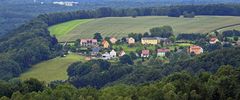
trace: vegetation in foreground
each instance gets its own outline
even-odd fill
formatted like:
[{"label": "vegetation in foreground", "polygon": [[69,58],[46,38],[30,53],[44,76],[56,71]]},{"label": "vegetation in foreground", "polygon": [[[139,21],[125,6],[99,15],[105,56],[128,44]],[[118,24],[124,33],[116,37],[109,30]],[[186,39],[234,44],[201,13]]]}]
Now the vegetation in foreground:
[{"label": "vegetation in foreground", "polygon": [[31,69],[26,72],[22,74],[21,74],[19,78],[22,80],[30,79],[31,78],[35,78],[41,81],[43,81],[47,83],[50,83],[51,81],[58,80],[67,80],[68,77],[67,72],[68,66],[73,63],[79,61],[84,61],[85,59],[85,58],[76,54],[70,54],[65,57],[59,57],[46,61],[45,61],[33,66]]},{"label": "vegetation in foreground", "polygon": [[194,76],[186,72],[182,72],[174,73],[168,76],[161,80],[152,83],[140,85],[133,85],[119,84],[112,86],[105,87],[101,89],[91,88],[93,87],[87,87],[78,89],[68,84],[63,85],[55,84],[49,85],[49,87],[45,87],[44,84],[34,79],[27,80],[23,82],[13,81],[10,83],[0,82],[0,86],[2,89],[0,96],[5,96],[0,99],[5,100],[18,100],[30,100],[34,99],[55,100],[63,99],[72,100],[240,100],[240,83],[239,79],[240,75],[239,69],[232,68],[231,66],[221,66],[217,72],[213,74],[205,72],[201,72],[200,74]]}]

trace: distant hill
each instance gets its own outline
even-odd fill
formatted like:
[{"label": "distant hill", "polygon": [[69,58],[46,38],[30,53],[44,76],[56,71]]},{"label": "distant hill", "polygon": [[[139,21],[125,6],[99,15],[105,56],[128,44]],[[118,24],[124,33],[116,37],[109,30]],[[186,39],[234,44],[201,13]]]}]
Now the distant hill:
[{"label": "distant hill", "polygon": [[[69,1],[86,2],[92,2],[96,3],[109,2],[156,2],[160,3],[164,5],[168,5],[181,4],[210,4],[215,3],[213,4],[218,3],[240,3],[240,1],[238,0],[35,0],[38,2],[44,2],[48,3],[56,1]],[[20,0],[1,0],[0,2],[9,3],[32,3],[35,1],[33,0],[21,0],[21,2],[18,1]]]}]

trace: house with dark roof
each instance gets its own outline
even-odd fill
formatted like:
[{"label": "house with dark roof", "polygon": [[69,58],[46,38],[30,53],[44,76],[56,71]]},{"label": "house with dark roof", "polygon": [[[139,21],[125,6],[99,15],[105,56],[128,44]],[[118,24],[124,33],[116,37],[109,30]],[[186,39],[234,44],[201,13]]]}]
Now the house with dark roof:
[{"label": "house with dark roof", "polygon": [[92,55],[96,55],[100,52],[101,48],[99,47],[92,47],[94,48],[90,48],[92,49],[91,54]]}]

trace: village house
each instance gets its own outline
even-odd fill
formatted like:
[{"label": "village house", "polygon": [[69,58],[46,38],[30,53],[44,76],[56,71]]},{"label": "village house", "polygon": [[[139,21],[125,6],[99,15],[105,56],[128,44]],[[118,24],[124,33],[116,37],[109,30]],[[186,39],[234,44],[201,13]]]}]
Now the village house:
[{"label": "village house", "polygon": [[100,47],[93,47],[91,53],[91,55],[97,55],[101,49]]},{"label": "village house", "polygon": [[126,53],[122,50],[121,52],[120,50],[119,57],[120,57],[124,56]]},{"label": "village house", "polygon": [[135,39],[131,37],[127,39],[128,44],[134,44],[135,43]]},{"label": "village house", "polygon": [[239,40],[235,43],[235,47],[236,46],[240,47],[240,40]]},{"label": "village house", "polygon": [[111,37],[110,40],[111,43],[114,44],[118,41],[117,40],[115,37]]},{"label": "village house", "polygon": [[111,55],[107,52],[103,53],[105,54],[102,54],[102,59],[105,60],[110,60],[111,59]]},{"label": "village house", "polygon": [[157,49],[157,56],[162,57],[164,57],[168,51],[169,52],[171,51],[169,49]]},{"label": "village house", "polygon": [[157,42],[160,43],[164,45],[172,45],[172,41],[170,39],[166,38],[157,37],[155,38],[159,41]]},{"label": "village house", "polygon": [[141,57],[144,57],[145,58],[150,56],[150,51],[148,50],[142,50]]},{"label": "village house", "polygon": [[145,37],[141,39],[141,43],[145,45],[150,44],[155,45],[159,43],[157,38],[153,37]]},{"label": "village house", "polygon": [[210,38],[210,39],[209,43],[211,44],[215,44],[220,41],[215,37],[214,37]]},{"label": "village house", "polygon": [[113,58],[117,57],[117,54],[115,50],[112,50],[110,53],[110,57]]},{"label": "village house", "polygon": [[97,40],[95,39],[81,39],[80,44],[82,46],[97,46],[98,44],[97,45]]},{"label": "village house", "polygon": [[201,54],[202,52],[203,54],[203,48],[199,46],[193,45],[194,46],[190,46],[188,50],[189,53],[193,53],[197,55]]},{"label": "village house", "polygon": [[109,45],[108,41],[104,40],[102,42],[103,48],[109,48],[110,44]]},{"label": "village house", "polygon": [[85,57],[85,60],[88,61],[92,60],[92,58],[90,57]]}]

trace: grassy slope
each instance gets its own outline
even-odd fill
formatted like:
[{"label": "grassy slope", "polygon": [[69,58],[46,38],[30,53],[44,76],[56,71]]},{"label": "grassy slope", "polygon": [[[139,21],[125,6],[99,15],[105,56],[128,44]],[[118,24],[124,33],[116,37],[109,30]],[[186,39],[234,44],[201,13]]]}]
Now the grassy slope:
[{"label": "grassy slope", "polygon": [[[159,26],[168,25],[172,26],[174,30],[175,33],[206,33],[220,27],[234,24],[239,23],[240,17],[224,16],[196,16],[198,17],[192,19],[190,18],[174,18],[163,16],[147,16],[143,17],[139,17],[135,18],[127,17],[114,17],[102,18],[94,20],[92,20],[87,23],[79,25],[76,27],[66,35],[59,37],[58,37],[60,41],[73,40],[75,40],[79,38],[92,38],[94,33],[99,32],[103,34],[103,36],[114,36],[119,37],[126,36],[127,34],[132,32],[137,33],[143,33],[149,30],[150,28]],[[52,26],[58,29],[64,29],[61,27],[58,28],[58,24],[57,26]],[[73,21],[70,23],[74,23],[75,22]],[[75,21],[79,21],[80,20],[75,20]],[[67,27],[69,26],[64,26]]]},{"label": "grassy slope", "polygon": [[225,28],[218,30],[221,32],[228,30],[240,30],[240,25],[236,25],[238,26],[234,26]]},{"label": "grassy slope", "polygon": [[81,25],[82,24],[86,23],[94,19],[83,19],[81,20],[75,20],[63,23],[53,26],[49,27],[49,32],[50,30],[51,34],[53,34],[57,37],[59,38],[64,37],[71,31],[75,28]]},{"label": "grassy slope", "polygon": [[59,57],[54,59],[43,62],[36,65],[28,71],[24,73],[20,76],[20,79],[24,80],[25,79],[32,78],[36,78],[42,81],[44,81],[48,83],[51,81],[56,80],[64,80],[68,79],[66,69],[67,71],[68,66],[74,62],[79,61],[83,61],[84,59],[85,58],[75,54],[71,54],[67,56],[62,58]]}]

